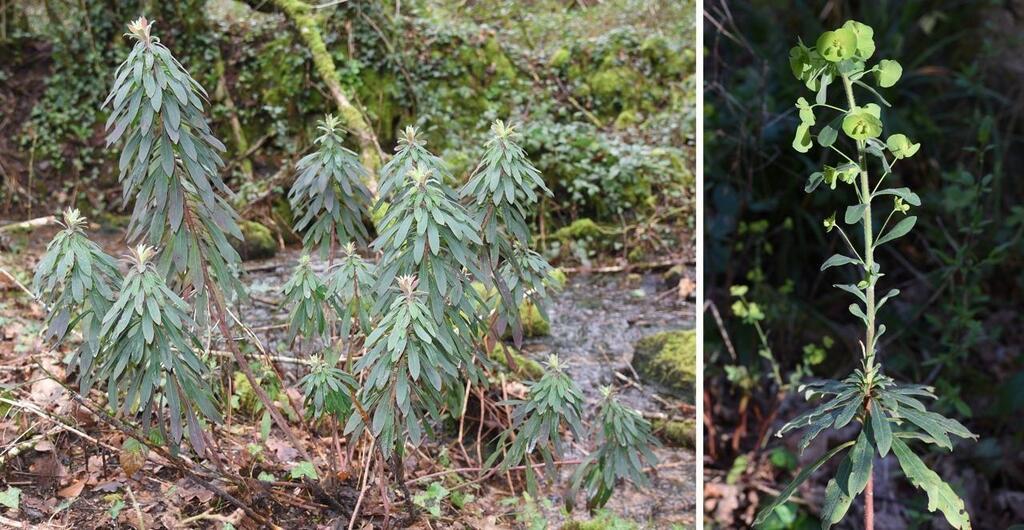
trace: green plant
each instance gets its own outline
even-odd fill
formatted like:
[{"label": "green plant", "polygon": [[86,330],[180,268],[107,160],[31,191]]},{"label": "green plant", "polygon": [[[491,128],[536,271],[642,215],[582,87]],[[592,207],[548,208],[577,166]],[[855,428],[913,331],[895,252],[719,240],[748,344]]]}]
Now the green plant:
[{"label": "green plant", "polygon": [[[851,187],[858,201],[846,209],[843,222],[848,225],[862,225],[862,252],[857,249],[833,214],[823,222],[827,232],[837,230],[853,256],[837,253],[824,262],[820,269],[854,264],[860,277],[857,283],[835,285],[856,298],[849,311],[865,325],[860,368],[841,381],[831,380],[807,384],[800,388],[809,399],[827,398],[824,403],[786,424],[777,434],[807,428],[798,446],[802,450],[826,428],[840,429],[855,420],[862,424],[856,439],[836,446],[797,475],[770,504],[760,511],[754,523],[762,526],[777,507],[785,503],[799,485],[830,459],[846,452],[835,476],[828,482],[821,518],[823,529],[842,521],[854,499],[864,492],[865,506],[864,528],[873,529],[873,462],[876,454],[884,458],[891,451],[895,454],[906,477],[929,496],[929,511],[939,510],[955,529],[970,529],[970,521],[963,502],[954,491],[911,450],[908,443],[915,441],[953,450],[952,437],[977,438],[957,421],[928,411],[919,398],[937,398],[928,386],[898,383],[884,374],[878,355],[878,339],[885,331],[885,326],[876,324],[876,310],[900,291],[894,289],[876,300],[876,284],[883,276],[874,254],[878,248],[907,234],[916,224],[915,216],[905,216],[911,206],[920,206],[920,198],[908,188],[882,188],[897,161],[914,155],[920,147],[902,134],[892,134],[884,142],[880,139],[884,128],[879,105],[872,103],[858,105],[854,88],[865,90],[888,107],[888,102],[863,79],[873,73],[877,87],[893,87],[903,72],[898,62],[884,59],[870,69],[865,63],[875,51],[872,27],[850,20],[840,28],[822,34],[812,49],[800,43],[790,51],[790,64],[794,75],[816,93],[815,104],[800,98],[796,104],[801,121],[792,144],[797,151],[807,152],[814,142],[839,154],[844,161],[837,167],[828,166],[810,176],[805,191],[811,193],[823,184],[834,191],[841,182]],[[892,196],[893,204],[880,229],[875,232],[872,206],[877,199]],[[828,89],[835,81],[842,84],[846,107],[828,104]],[[856,146],[855,158],[844,153],[836,144],[841,130]],[[815,109],[836,113],[812,135],[818,118]],[[882,173],[872,182],[869,174],[869,157],[876,159]],[[894,217],[901,220],[889,226]]]},{"label": "green plant", "polygon": [[[95,377],[106,383],[108,406],[127,415],[134,413],[145,427],[156,422],[163,437],[168,438],[162,409],[165,404],[168,409],[167,417],[171,442],[177,447],[187,427],[191,444],[199,454],[204,454],[205,434],[199,422],[197,411],[210,421],[220,422],[209,380],[210,369],[198,356],[204,347],[195,334],[189,306],[166,285],[162,274],[157,271],[152,261],[155,251],[152,247],[141,245],[132,250],[131,268],[121,284],[118,298],[103,318],[96,363]],[[84,372],[82,393],[87,394],[91,385],[93,372]]]},{"label": "green plant", "polygon": [[71,329],[78,327],[82,330],[83,340],[69,366],[78,368],[80,379],[91,372],[94,358],[99,347],[103,319],[116,297],[114,292],[122,278],[113,259],[105,253],[85,235],[83,228],[87,222],[77,210],[69,209],[64,212],[63,220],[64,230],[58,233],[49,244],[36,270],[33,285],[34,292],[48,307],[45,336],[53,340],[55,346],[62,343]]},{"label": "green plant", "polygon": [[176,285],[187,282],[194,288],[200,303],[208,299],[207,281],[209,276],[220,286],[241,296],[245,291],[232,270],[241,260],[227,238],[243,239],[236,221],[237,215],[222,196],[230,193],[217,172],[224,164],[218,153],[225,150],[224,145],[214,137],[204,113],[204,100],[208,95],[151,32],[152,23],[143,17],[129,25],[129,36],[135,40],[132,51],[116,71],[112,88],[104,104],[113,107],[106,124],[108,146],[125,139],[118,163],[124,198],[134,196],[135,204],[128,229],[128,242],[144,239],[158,249],[157,268]]},{"label": "green plant", "polygon": [[283,287],[286,305],[292,308],[290,317],[289,330],[289,340],[293,340],[300,333],[305,339],[326,339],[327,327],[328,290],[321,279],[312,269],[308,254],[302,254],[292,276]]},{"label": "green plant", "polygon": [[363,183],[369,174],[360,162],[357,154],[344,147],[338,119],[329,114],[317,126],[322,135],[315,140],[318,149],[302,158],[297,165],[297,177],[289,193],[290,202],[297,218],[295,226],[296,230],[305,233],[303,243],[307,251],[319,247],[321,257],[326,257],[336,240],[364,244],[369,236],[362,219],[368,216],[368,209],[371,198],[369,191]]},{"label": "green plant", "polygon": [[528,208],[539,200],[534,188],[538,188],[551,195],[539,172],[530,162],[525,151],[516,143],[517,133],[514,127],[497,120],[491,127],[493,135],[488,142],[480,164],[461,191],[462,198],[471,200],[474,207],[474,218],[480,226],[484,247],[482,251],[491,274],[487,279],[496,286],[501,297],[499,335],[506,324],[511,324],[517,346],[522,342],[523,324],[520,315],[520,306],[527,299],[536,306],[546,321],[546,282],[552,268],[543,257],[530,249],[530,229],[527,223]]},{"label": "green plant", "polygon": [[651,433],[651,425],[635,410],[625,407],[617,401],[611,388],[606,387],[601,390],[604,396],[598,416],[600,427],[600,443],[597,450],[586,456],[576,469],[572,478],[571,495],[565,498],[570,510],[576,493],[582,488],[586,495],[588,511],[602,508],[609,500],[618,481],[627,479],[640,486],[649,486],[642,464],[656,465],[657,459],[649,447],[659,445]]},{"label": "green plant", "polygon": [[[559,427],[565,424],[577,440],[581,440],[585,434],[582,423],[583,395],[571,377],[564,372],[557,356],[551,355],[543,376],[536,382],[530,383],[527,398],[522,400],[509,400],[504,403],[515,406],[512,415],[512,426],[498,437],[497,446],[504,448],[507,440],[512,438],[500,466],[503,471],[525,463],[525,475],[529,491],[536,497],[537,486],[536,475],[528,458],[533,451],[539,451],[545,464],[547,477],[554,476],[555,457],[561,458],[564,451]],[[504,450],[494,453],[488,462],[494,462]]]}]

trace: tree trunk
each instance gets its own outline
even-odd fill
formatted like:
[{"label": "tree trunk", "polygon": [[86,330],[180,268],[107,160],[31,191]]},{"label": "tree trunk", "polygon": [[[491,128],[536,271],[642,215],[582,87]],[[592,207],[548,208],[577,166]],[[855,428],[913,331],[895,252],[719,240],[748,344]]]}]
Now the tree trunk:
[{"label": "tree trunk", "polygon": [[354,105],[341,86],[333,60],[327,49],[319,29],[319,24],[310,6],[300,0],[274,0],[274,2],[294,24],[300,36],[312,54],[316,70],[325,83],[337,107],[338,113],[348,129],[356,138],[360,146],[362,162],[370,173],[370,182],[367,183],[372,192],[376,194],[376,174],[380,167],[381,161],[380,147],[374,132],[365,119],[360,109]]}]

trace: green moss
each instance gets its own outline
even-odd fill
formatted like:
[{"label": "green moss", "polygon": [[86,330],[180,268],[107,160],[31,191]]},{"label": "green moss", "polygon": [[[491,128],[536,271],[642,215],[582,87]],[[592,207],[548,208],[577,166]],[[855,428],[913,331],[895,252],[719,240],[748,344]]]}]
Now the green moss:
[{"label": "green moss", "polygon": [[537,337],[550,335],[550,324],[544,317],[537,306],[529,301],[525,301],[520,306],[519,311],[525,337]]},{"label": "green moss", "polygon": [[[544,371],[541,365],[536,361],[528,358],[516,352],[504,344],[499,342],[491,351],[488,356],[491,360],[496,362],[506,370],[523,379],[538,380],[543,376]],[[508,366],[506,356],[506,351],[513,360],[517,367],[514,371]]]},{"label": "green moss", "polygon": [[628,93],[635,90],[641,80],[635,71],[623,66],[616,66],[597,71],[590,76],[588,84],[591,88],[595,96],[609,100]]},{"label": "green moss", "polygon": [[654,432],[658,436],[667,444],[674,447],[678,447],[695,448],[696,426],[694,420],[656,420],[653,424]]},{"label": "green moss", "polygon": [[548,280],[546,284],[557,289],[563,289],[567,283],[568,278],[565,272],[560,268],[552,268],[548,275]]},{"label": "green moss", "polygon": [[272,232],[269,228],[255,221],[242,221],[239,226],[244,239],[241,243],[236,242],[236,246],[239,253],[243,260],[266,259],[272,257],[276,254],[278,247]]},{"label": "green moss", "polygon": [[607,231],[601,227],[590,218],[580,218],[568,225],[560,228],[552,234],[552,237],[563,242],[590,238],[597,239],[606,235]]},{"label": "green moss", "polygon": [[634,530],[640,527],[637,522],[627,519],[621,517],[608,510],[601,509],[595,512],[590,520],[570,520],[561,526],[561,530]]},{"label": "green moss", "polygon": [[644,338],[634,345],[633,365],[642,379],[660,384],[685,399],[694,399],[693,392],[696,376],[696,335],[694,330],[661,332]]},{"label": "green moss", "polygon": [[615,120],[614,125],[615,129],[626,129],[640,123],[640,119],[638,114],[635,110],[627,109],[619,113]]},{"label": "green moss", "polygon": [[549,65],[554,68],[559,68],[567,64],[571,59],[571,53],[569,49],[563,47],[554,52],[549,60]]}]

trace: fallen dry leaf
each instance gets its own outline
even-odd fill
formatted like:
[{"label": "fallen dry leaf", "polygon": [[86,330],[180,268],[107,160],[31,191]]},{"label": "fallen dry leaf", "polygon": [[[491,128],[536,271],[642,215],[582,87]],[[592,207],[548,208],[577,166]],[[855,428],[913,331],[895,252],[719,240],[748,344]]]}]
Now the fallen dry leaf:
[{"label": "fallen dry leaf", "polygon": [[81,493],[86,484],[86,480],[82,479],[75,481],[68,486],[58,491],[57,495],[60,497],[69,499],[78,497]]}]

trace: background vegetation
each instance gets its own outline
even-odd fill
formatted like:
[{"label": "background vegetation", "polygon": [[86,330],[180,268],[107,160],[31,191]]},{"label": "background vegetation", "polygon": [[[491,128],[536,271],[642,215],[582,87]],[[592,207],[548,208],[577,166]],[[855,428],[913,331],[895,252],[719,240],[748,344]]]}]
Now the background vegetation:
[{"label": "background vegetation", "polygon": [[[846,374],[860,354],[855,324],[847,311],[848,300],[831,288],[836,272],[820,273],[820,262],[840,248],[821,228],[821,214],[841,209],[833,196],[803,193],[806,176],[821,164],[789,147],[799,117],[792,103],[801,93],[785,59],[797,36],[809,41],[849,17],[875,27],[875,43],[905,66],[903,80],[885,96],[898,104],[884,118],[897,130],[911,131],[923,150],[897,173],[896,177],[922,195],[919,229],[895,248],[880,252],[888,283],[904,294],[881,311],[889,330],[880,345],[888,374],[898,380],[923,381],[937,388],[939,412],[957,417],[981,436],[980,441],[926,458],[964,497],[977,528],[1002,528],[1024,521],[1024,486],[1019,449],[1024,433],[1017,426],[1024,399],[1024,340],[1019,327],[1024,279],[1024,188],[1018,176],[1023,166],[1020,115],[1024,107],[1019,3],[1009,2],[740,2],[708,1],[706,5],[705,158],[707,327],[706,358],[707,510],[721,528],[748,525],[757,504],[767,502],[797,466],[794,440],[771,438],[781,421],[806,407],[797,396],[779,397],[801,380]],[[886,478],[876,483],[877,528],[945,528],[923,510],[925,498]],[[776,528],[814,528],[824,486],[821,480],[770,522]],[[748,286],[742,296],[730,287]]]}]

